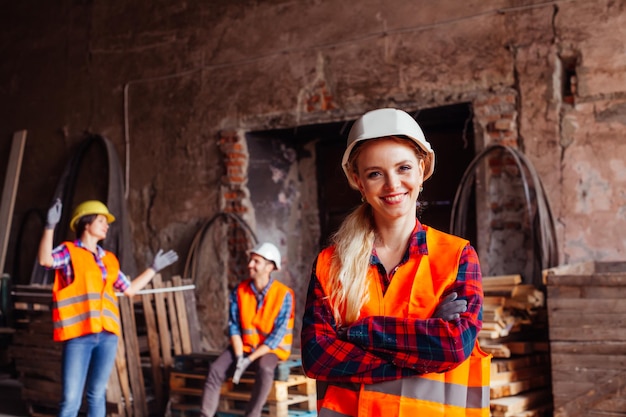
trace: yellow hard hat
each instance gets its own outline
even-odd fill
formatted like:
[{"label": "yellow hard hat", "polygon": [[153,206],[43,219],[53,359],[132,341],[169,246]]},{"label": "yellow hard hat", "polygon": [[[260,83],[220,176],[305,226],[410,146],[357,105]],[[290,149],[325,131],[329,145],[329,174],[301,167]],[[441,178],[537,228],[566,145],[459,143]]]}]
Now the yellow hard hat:
[{"label": "yellow hard hat", "polygon": [[75,232],[76,224],[80,218],[86,215],[96,214],[100,214],[104,215],[109,223],[115,222],[115,217],[110,213],[106,205],[101,202],[97,200],[90,200],[80,203],[74,210],[70,223],[70,229]]}]

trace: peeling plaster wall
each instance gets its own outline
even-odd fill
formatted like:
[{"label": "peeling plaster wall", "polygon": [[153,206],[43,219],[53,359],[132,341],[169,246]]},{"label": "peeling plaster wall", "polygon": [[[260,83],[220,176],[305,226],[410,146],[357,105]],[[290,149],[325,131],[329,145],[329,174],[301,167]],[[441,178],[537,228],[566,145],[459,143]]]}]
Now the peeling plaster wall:
[{"label": "peeling plaster wall", "polygon": [[248,137],[248,147],[251,157],[248,173],[247,186],[250,192],[250,199],[256,221],[257,238],[259,242],[268,241],[274,243],[281,251],[282,269],[273,273],[274,277],[292,288],[296,295],[295,337],[299,340],[299,333],[312,261],[312,257],[318,249],[317,243],[320,238],[316,191],[317,189],[314,159],[314,143],[286,143],[281,140],[262,138],[250,133]]},{"label": "peeling plaster wall", "polygon": [[[84,130],[102,134],[113,141],[122,161],[127,164],[128,203],[138,265],[147,264],[159,247],[173,247],[185,256],[198,226],[225,208],[225,192],[240,192],[224,183],[224,155],[218,144],[219,131],[250,132],[353,119],[366,110],[387,105],[416,109],[465,102],[484,108],[486,101],[513,96],[510,136],[491,137],[486,113],[476,112],[476,142],[481,148],[496,140],[515,145],[529,157],[542,179],[558,225],[559,256],[562,264],[590,260],[624,260],[626,248],[626,178],[624,162],[626,147],[626,2],[609,0],[514,1],[510,0],[461,1],[365,0],[355,3],[336,0],[270,1],[192,1],[78,2],[65,0],[39,3],[15,2],[5,4],[0,19],[3,28],[0,52],[0,113],[0,175],[4,176],[13,131],[29,129],[11,233],[7,270],[11,271],[16,243],[19,223],[32,208],[45,212],[64,165]],[[310,265],[318,247],[296,238],[296,231],[315,230],[317,221],[310,183],[304,186],[296,171],[306,172],[314,162],[305,158],[282,173],[297,185],[298,198],[289,202],[307,208],[289,209],[279,237],[285,246],[290,280],[306,281]],[[272,218],[261,218],[243,186],[244,214],[259,233],[275,227]],[[576,57],[575,96],[568,102],[562,95],[564,69],[561,59]],[[479,210],[483,241],[503,239],[489,231],[489,184],[485,184]],[[478,249],[493,271],[507,262],[507,254],[495,256],[488,243]],[[495,104],[491,108],[499,118],[508,111]],[[39,236],[28,236],[24,245],[33,248]],[[165,274],[183,273],[182,261]]]}]

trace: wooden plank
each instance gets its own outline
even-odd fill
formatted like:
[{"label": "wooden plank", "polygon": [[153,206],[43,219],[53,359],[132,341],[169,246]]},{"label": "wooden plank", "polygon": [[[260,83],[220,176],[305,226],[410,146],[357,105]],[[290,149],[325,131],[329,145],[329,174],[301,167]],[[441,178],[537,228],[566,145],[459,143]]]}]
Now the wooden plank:
[{"label": "wooden plank", "polygon": [[139,417],[148,416],[148,407],[146,399],[144,380],[141,365],[141,361],[136,331],[136,327],[132,299],[128,297],[118,297],[123,327],[123,331],[126,354],[126,366],[128,370],[130,385],[132,392],[133,415]]},{"label": "wooden plank", "polygon": [[511,352],[509,348],[504,344],[486,344],[481,342],[481,348],[487,353],[491,354],[495,358],[511,358]]},{"label": "wooden plank", "polygon": [[626,286],[626,272],[605,273],[599,274],[595,273],[591,275],[575,275],[553,276],[548,276],[547,285],[550,286],[588,286],[591,282],[595,286]]},{"label": "wooden plank", "polygon": [[490,398],[493,399],[516,395],[529,390],[548,387],[550,379],[547,375],[537,375],[530,378],[516,381],[491,383],[490,388]]},{"label": "wooden plank", "polygon": [[127,367],[125,343],[123,339],[120,339],[118,345],[118,349],[115,362],[115,367],[118,375],[118,379],[120,386],[121,393],[124,399],[124,414],[129,417],[133,417],[134,413],[132,403],[132,399],[129,375]]},{"label": "wooden plank", "polygon": [[483,300],[483,308],[487,308],[488,307],[494,308],[498,306],[504,306],[506,299],[506,297],[500,296],[485,296]]},{"label": "wooden plank", "polygon": [[551,352],[554,354],[586,354],[609,355],[623,355],[626,351],[626,342],[620,341],[555,341],[550,343]]},{"label": "wooden plank", "polygon": [[[202,334],[198,318],[195,290],[189,290],[187,291],[183,291],[183,295],[185,300],[185,304],[189,328],[191,348],[191,352],[200,352],[202,348],[200,335]],[[193,280],[189,278],[182,278],[183,285],[193,285]]]},{"label": "wooden plank", "polygon": [[622,355],[605,355],[583,354],[565,354],[551,353],[551,360],[553,367],[564,366],[568,366],[573,369],[577,367],[613,370],[621,370],[626,371],[626,352],[622,352]]},{"label": "wooden plank", "polygon": [[582,327],[602,327],[614,329],[626,328],[626,316],[609,313],[600,313],[582,314],[576,311],[565,311],[557,310],[550,313],[549,322],[551,328],[566,328],[570,330]]},{"label": "wooden plank", "polygon": [[14,133],[13,140],[8,162],[0,206],[0,225],[2,225],[0,235],[0,272],[4,271],[7,249],[8,247],[14,208],[25,145],[27,132],[26,130],[21,130]]},{"label": "wooden plank", "polygon": [[[176,309],[178,317],[178,322],[181,335],[182,349],[182,354],[188,354],[192,352],[191,348],[191,344],[189,332],[189,326],[186,313],[185,300],[181,292],[178,291],[174,293],[176,305]],[[182,280],[180,276],[173,276],[173,282],[175,286],[182,286]]]},{"label": "wooden plank", "polygon": [[551,286],[546,288],[548,299],[549,300],[560,298],[580,298],[583,287],[577,286]]},{"label": "wooden plank", "polygon": [[[169,329],[167,311],[165,301],[166,297],[166,293],[154,293],[159,336],[161,347],[161,352],[164,368],[171,366],[172,361],[170,331]],[[152,281],[154,288],[164,288],[162,281],[161,275],[157,274]]]},{"label": "wooden plank", "polygon": [[602,369],[578,367],[574,368],[568,365],[554,365],[551,369],[552,378],[556,386],[564,382],[572,381],[583,384],[596,384],[610,374],[617,375],[622,371],[615,371]]},{"label": "wooden plank", "polygon": [[537,376],[541,376],[549,374],[549,368],[543,366],[523,368],[504,372],[491,373],[491,384],[502,383],[506,383],[515,381],[519,381],[531,378]]},{"label": "wooden plank", "polygon": [[120,385],[119,376],[117,372],[111,372],[107,386],[106,393],[106,402],[117,405],[117,412],[115,413],[121,417],[125,417],[124,399]]},{"label": "wooden plank", "polygon": [[[182,343],[180,334],[180,330],[176,310],[175,298],[173,292],[169,291],[166,296],[168,309],[167,309],[169,318],[171,333],[172,340],[172,344],[174,348],[174,354],[178,356],[183,353],[182,347]],[[172,284],[171,282],[167,282],[167,287],[171,288]]]},{"label": "wooden plank", "polygon": [[550,362],[550,358],[548,354],[542,353],[527,355],[519,357],[506,359],[492,359],[491,368],[492,375],[502,372],[507,372],[532,367],[536,365],[544,365],[544,366]]},{"label": "wooden plank", "polygon": [[[144,315],[147,331],[148,345],[151,367],[156,404],[157,410],[162,410],[164,406],[163,399],[164,399],[162,374],[161,369],[161,360],[159,338],[154,310],[152,304],[152,300],[154,297],[150,294],[141,294]],[[150,284],[146,287],[151,288],[153,284]]]},{"label": "wooden plank", "polygon": [[552,299],[548,298],[548,311],[549,315],[552,311],[563,310],[579,311],[582,314],[592,314],[603,313],[626,314],[626,302],[625,304],[622,299]]},{"label": "wooden plank", "polygon": [[568,417],[587,416],[591,415],[590,411],[595,410],[602,413],[598,413],[595,415],[613,415],[617,416],[625,414],[626,399],[622,392],[623,388],[626,384],[626,374],[622,374],[616,377],[610,375],[593,387],[583,395],[572,397],[572,400],[565,403],[557,402],[555,397],[555,404],[554,417]]},{"label": "wooden plank", "polygon": [[490,415],[493,417],[552,417],[553,407],[551,403],[547,403],[533,408],[534,409],[527,410],[517,413],[510,413],[494,412]]},{"label": "wooden plank", "polygon": [[521,275],[517,274],[513,274],[511,275],[506,275],[492,276],[482,277],[483,288],[490,288],[494,286],[505,286],[512,287],[522,283],[522,279]]},{"label": "wooden plank", "polygon": [[623,299],[626,295],[626,287],[612,286],[601,286],[591,283],[587,286],[568,286],[548,287],[548,296],[554,299],[558,298],[561,299]]},{"label": "wooden plank", "polygon": [[490,401],[491,410],[495,412],[510,413],[519,413],[550,401],[551,397],[549,390],[539,390],[513,396],[494,399]]},{"label": "wooden plank", "polygon": [[594,341],[603,340],[626,341],[626,327],[616,327],[614,328],[583,325],[579,328],[571,327],[554,327],[550,326],[549,331],[550,340],[557,340],[562,341],[566,340],[577,341]]},{"label": "wooden plank", "polygon": [[510,297],[512,293],[513,289],[513,287],[505,285],[503,286],[491,286],[487,288],[483,288],[484,295],[487,296],[501,296]]}]

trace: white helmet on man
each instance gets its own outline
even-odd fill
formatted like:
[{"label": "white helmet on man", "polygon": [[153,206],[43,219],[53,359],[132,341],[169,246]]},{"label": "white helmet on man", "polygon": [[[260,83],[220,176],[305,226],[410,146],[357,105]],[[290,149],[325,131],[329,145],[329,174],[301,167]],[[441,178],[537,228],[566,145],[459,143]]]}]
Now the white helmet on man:
[{"label": "white helmet on man", "polygon": [[347,178],[351,186],[356,189],[358,187],[353,182],[348,161],[351,152],[357,143],[365,140],[389,136],[406,136],[416,143],[420,148],[426,152],[428,156],[425,160],[424,180],[428,179],[433,173],[435,159],[434,152],[415,119],[404,111],[392,108],[383,108],[367,112],[355,121],[348,135],[347,146],[342,159],[342,167]]},{"label": "white helmet on man", "polygon": [[281,260],[281,256],[279,251],[277,247],[272,244],[267,242],[263,242],[256,245],[249,253],[258,255],[269,261],[273,262],[276,270],[280,270]]}]

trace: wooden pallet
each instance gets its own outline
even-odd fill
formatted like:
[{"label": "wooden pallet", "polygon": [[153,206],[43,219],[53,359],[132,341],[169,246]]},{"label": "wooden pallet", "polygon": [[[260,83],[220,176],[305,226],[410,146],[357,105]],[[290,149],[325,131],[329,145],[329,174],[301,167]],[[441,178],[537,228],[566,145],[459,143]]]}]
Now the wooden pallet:
[{"label": "wooden pallet", "polygon": [[[266,402],[264,415],[271,417],[285,417],[299,415],[306,415],[316,410],[316,394],[315,381],[303,375],[292,375],[288,376],[287,381],[274,381]],[[206,375],[197,373],[171,372],[170,377],[170,406],[172,413],[184,417],[191,416],[199,410],[203,387]],[[231,379],[225,381],[221,388],[218,412],[224,415],[242,415],[246,404],[250,400],[252,388],[255,381],[254,378],[242,378],[236,386]]]}]

